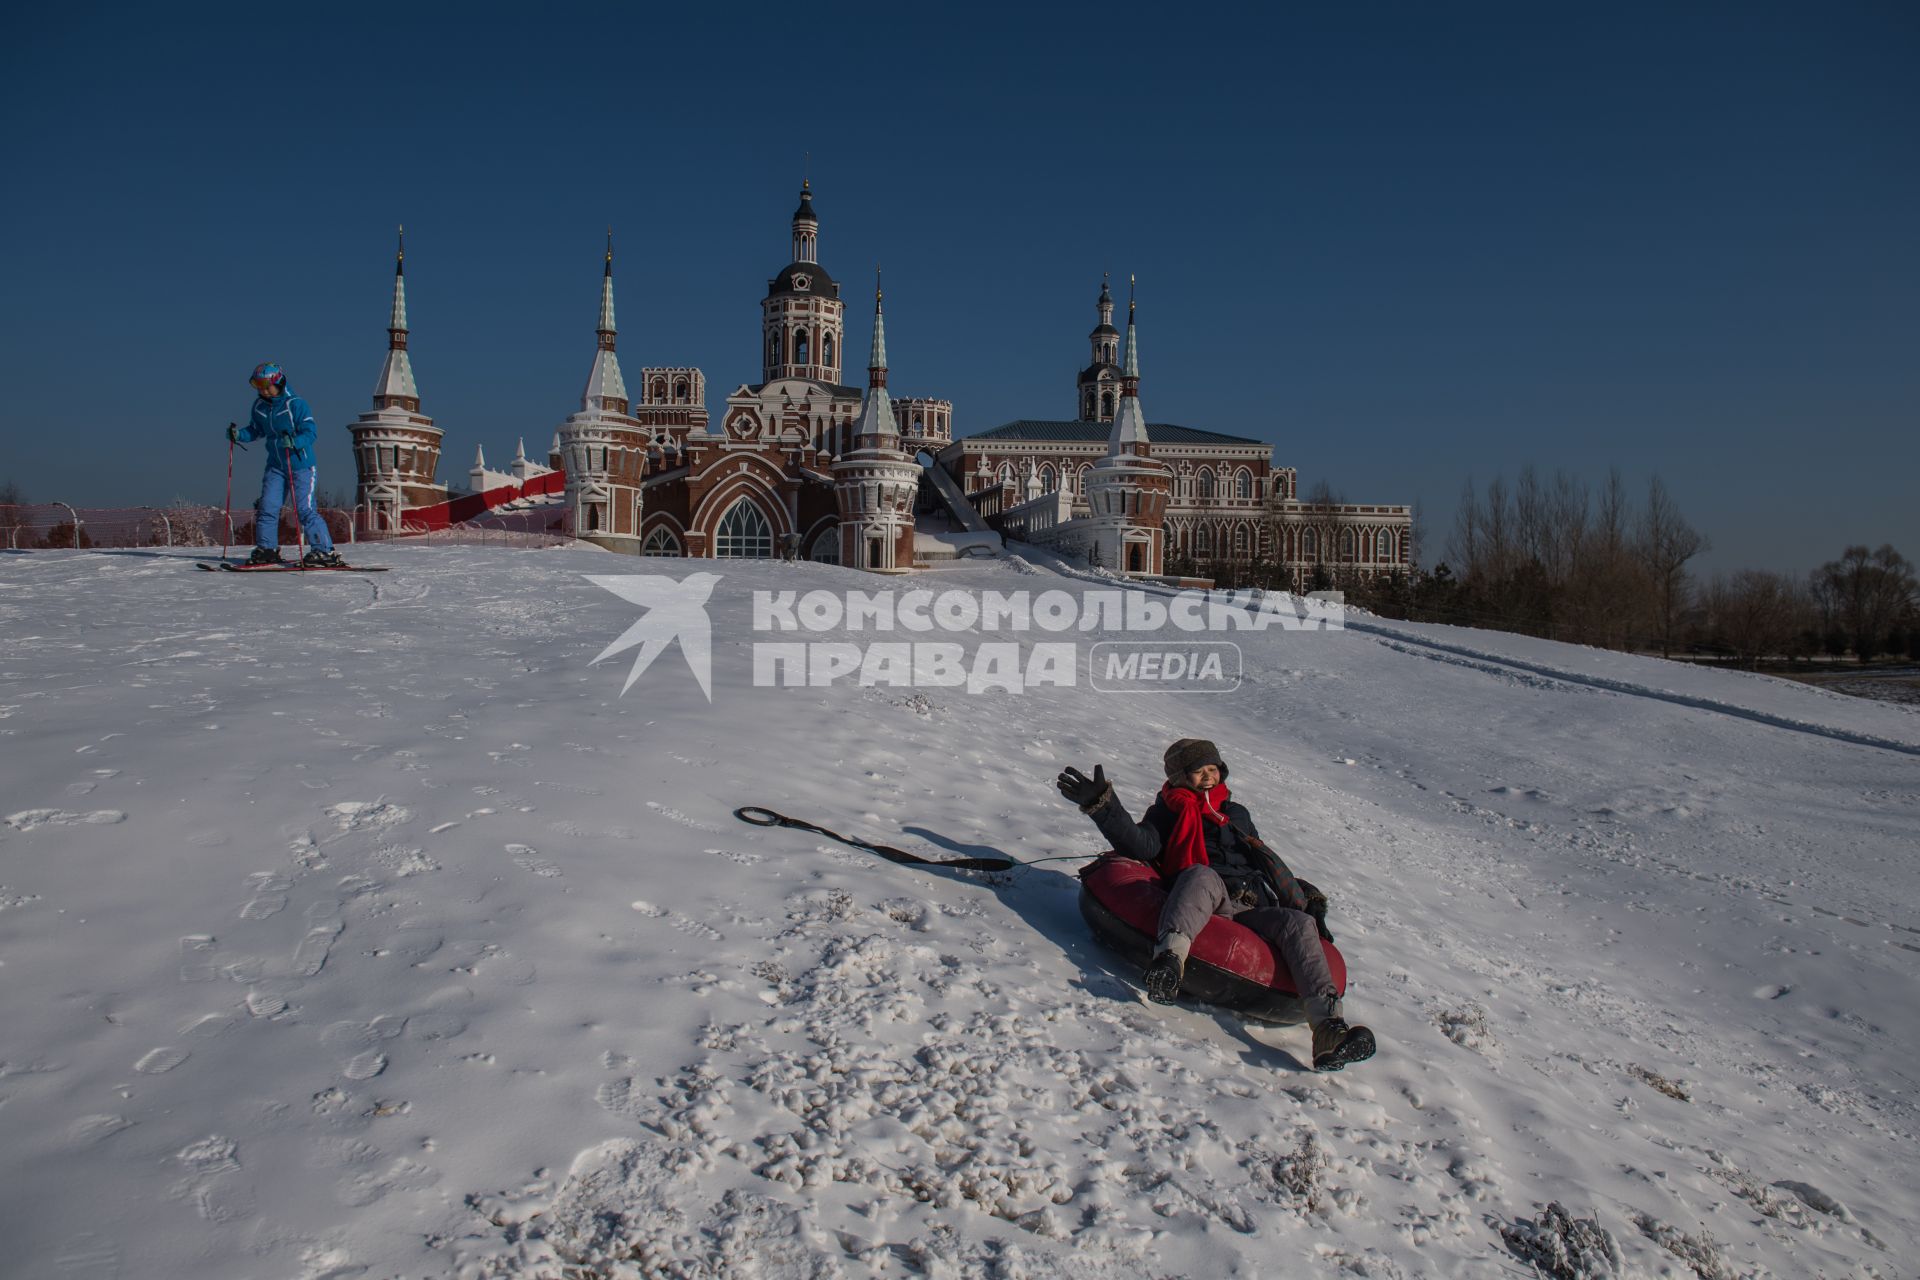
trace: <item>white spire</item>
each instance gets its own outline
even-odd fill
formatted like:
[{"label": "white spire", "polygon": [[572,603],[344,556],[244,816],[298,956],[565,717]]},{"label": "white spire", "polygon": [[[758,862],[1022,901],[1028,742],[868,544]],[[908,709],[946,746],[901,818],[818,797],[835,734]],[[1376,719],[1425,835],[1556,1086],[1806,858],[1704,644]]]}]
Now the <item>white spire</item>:
[{"label": "white spire", "polygon": [[400,408],[417,412],[419,395],[408,355],[408,331],[404,279],[404,235],[402,227],[400,243],[396,256],[396,269],[389,327],[389,349],[373,394],[376,408]]},{"label": "white spire", "polygon": [[1132,453],[1145,454],[1149,452],[1149,439],[1144,415],[1138,395],[1139,371],[1135,318],[1135,303],[1131,295],[1132,278],[1130,276],[1130,295],[1121,398],[1109,437],[1108,456]]},{"label": "white spire", "polygon": [[476,456],[473,466],[475,470],[484,470],[486,466],[484,455],[484,448],[480,445],[476,445]]},{"label": "white spire", "polygon": [[582,397],[582,410],[625,413],[629,398],[616,352],[616,334],[612,270],[613,256],[611,232],[609,228],[602,287],[596,353]]},{"label": "white spire", "polygon": [[525,462],[527,459],[524,444],[524,438],[520,437],[517,443],[517,448],[515,462]]}]

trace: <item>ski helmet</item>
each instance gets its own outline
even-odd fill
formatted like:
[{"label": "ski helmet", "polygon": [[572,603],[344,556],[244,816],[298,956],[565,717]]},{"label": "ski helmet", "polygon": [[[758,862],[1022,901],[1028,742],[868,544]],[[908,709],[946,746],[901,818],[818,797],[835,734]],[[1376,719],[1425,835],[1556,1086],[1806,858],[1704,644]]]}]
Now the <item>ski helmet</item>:
[{"label": "ski helmet", "polygon": [[264,362],[256,366],[250,378],[251,385],[263,395],[269,387],[284,390],[286,381],[284,373],[280,366],[271,362]]}]

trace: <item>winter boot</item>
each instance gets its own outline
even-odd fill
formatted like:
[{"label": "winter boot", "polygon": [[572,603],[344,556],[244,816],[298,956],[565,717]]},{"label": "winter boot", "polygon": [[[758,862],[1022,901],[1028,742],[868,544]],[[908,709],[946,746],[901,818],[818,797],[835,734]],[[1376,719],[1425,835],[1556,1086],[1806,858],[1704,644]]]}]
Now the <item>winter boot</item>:
[{"label": "winter boot", "polygon": [[1176,1002],[1184,972],[1184,966],[1192,942],[1181,934],[1171,933],[1161,941],[1143,975],[1143,985],[1150,1000],[1156,1003],[1169,1004]]},{"label": "winter boot", "polygon": [[1349,1026],[1343,1018],[1333,1017],[1314,1023],[1312,1027],[1313,1067],[1319,1071],[1331,1072],[1341,1070],[1344,1066],[1366,1060],[1374,1055],[1376,1047],[1374,1035],[1366,1026]]},{"label": "winter boot", "polygon": [[286,563],[277,549],[270,549],[259,547],[255,547],[247,563],[249,567],[268,565],[278,565]]},{"label": "winter boot", "polygon": [[345,567],[345,563],[341,556],[334,550],[323,551],[316,548],[308,550],[301,562],[304,567],[313,568],[338,568]]}]

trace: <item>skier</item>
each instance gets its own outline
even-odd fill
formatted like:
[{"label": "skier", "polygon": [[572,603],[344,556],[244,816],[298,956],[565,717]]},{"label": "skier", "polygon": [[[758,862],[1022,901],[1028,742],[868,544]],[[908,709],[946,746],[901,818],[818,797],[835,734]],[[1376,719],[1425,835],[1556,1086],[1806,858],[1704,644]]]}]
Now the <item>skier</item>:
[{"label": "skier", "polygon": [[1329,1072],[1373,1056],[1376,1042],[1369,1028],[1347,1024],[1320,941],[1322,925],[1309,910],[1309,899],[1285,864],[1258,838],[1247,808],[1233,801],[1225,782],[1228,771],[1212,741],[1182,738],[1167,749],[1163,761],[1167,781],[1139,824],[1130,818],[1098,764],[1091,779],[1069,765],[1055,782],[1062,795],[1091,817],[1116,853],[1156,866],[1167,891],[1153,954],[1142,979],[1150,1000],[1171,1004],[1178,993],[1193,940],[1213,915],[1231,918],[1271,943],[1285,964],[1308,1010],[1314,1068]]},{"label": "skier", "polygon": [[283,370],[269,361],[257,365],[249,381],[257,393],[249,424],[241,429],[230,424],[226,431],[231,442],[266,439],[266,464],[256,511],[255,546],[247,566],[285,564],[279,550],[279,514],[291,483],[296,516],[310,545],[301,565],[316,568],[340,568],[346,565],[334,548],[330,533],[315,507],[316,463],[312,447],[317,437],[317,426],[308,404],[289,390]]}]

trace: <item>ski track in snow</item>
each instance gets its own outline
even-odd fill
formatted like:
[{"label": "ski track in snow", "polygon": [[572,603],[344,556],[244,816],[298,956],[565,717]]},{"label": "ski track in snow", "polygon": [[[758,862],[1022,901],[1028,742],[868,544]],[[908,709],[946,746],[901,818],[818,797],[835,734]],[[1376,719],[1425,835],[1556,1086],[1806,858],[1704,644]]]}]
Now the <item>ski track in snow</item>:
[{"label": "ski track in snow", "polygon": [[[281,584],[193,574],[182,556],[46,553],[0,561],[0,584],[36,634],[0,639],[0,738],[10,761],[0,871],[0,979],[22,997],[0,1048],[0,1129],[12,1158],[0,1232],[24,1273],[64,1276],[1114,1276],[1518,1274],[1553,1250],[1619,1258],[1620,1275],[1899,1276],[1917,1247],[1915,1172],[1920,806],[1911,715],[1775,682],[1503,636],[1355,620],[1351,634],[1240,634],[1249,676],[1234,698],[745,688],[751,589],[874,589],[874,579],[824,566],[731,565],[714,597],[715,700],[709,705],[670,653],[634,686],[585,663],[633,618],[578,575],[606,569],[598,553],[380,548],[391,578]],[[1348,1013],[1380,1034],[1381,1057],[1335,1076],[1306,1071],[1306,1030],[1251,1027],[1203,1008],[1145,1004],[1124,965],[1087,938],[1068,862],[997,876],[911,870],[796,832],[739,825],[731,809],[752,802],[925,852],[1032,857],[1097,850],[1096,834],[1050,787],[1060,765],[1103,763],[1137,816],[1171,737],[1214,737],[1265,836],[1334,898],[1333,926],[1353,971]],[[915,587],[1078,588],[1039,554],[931,574]],[[456,627],[422,609],[429,580],[465,609]]]}]

